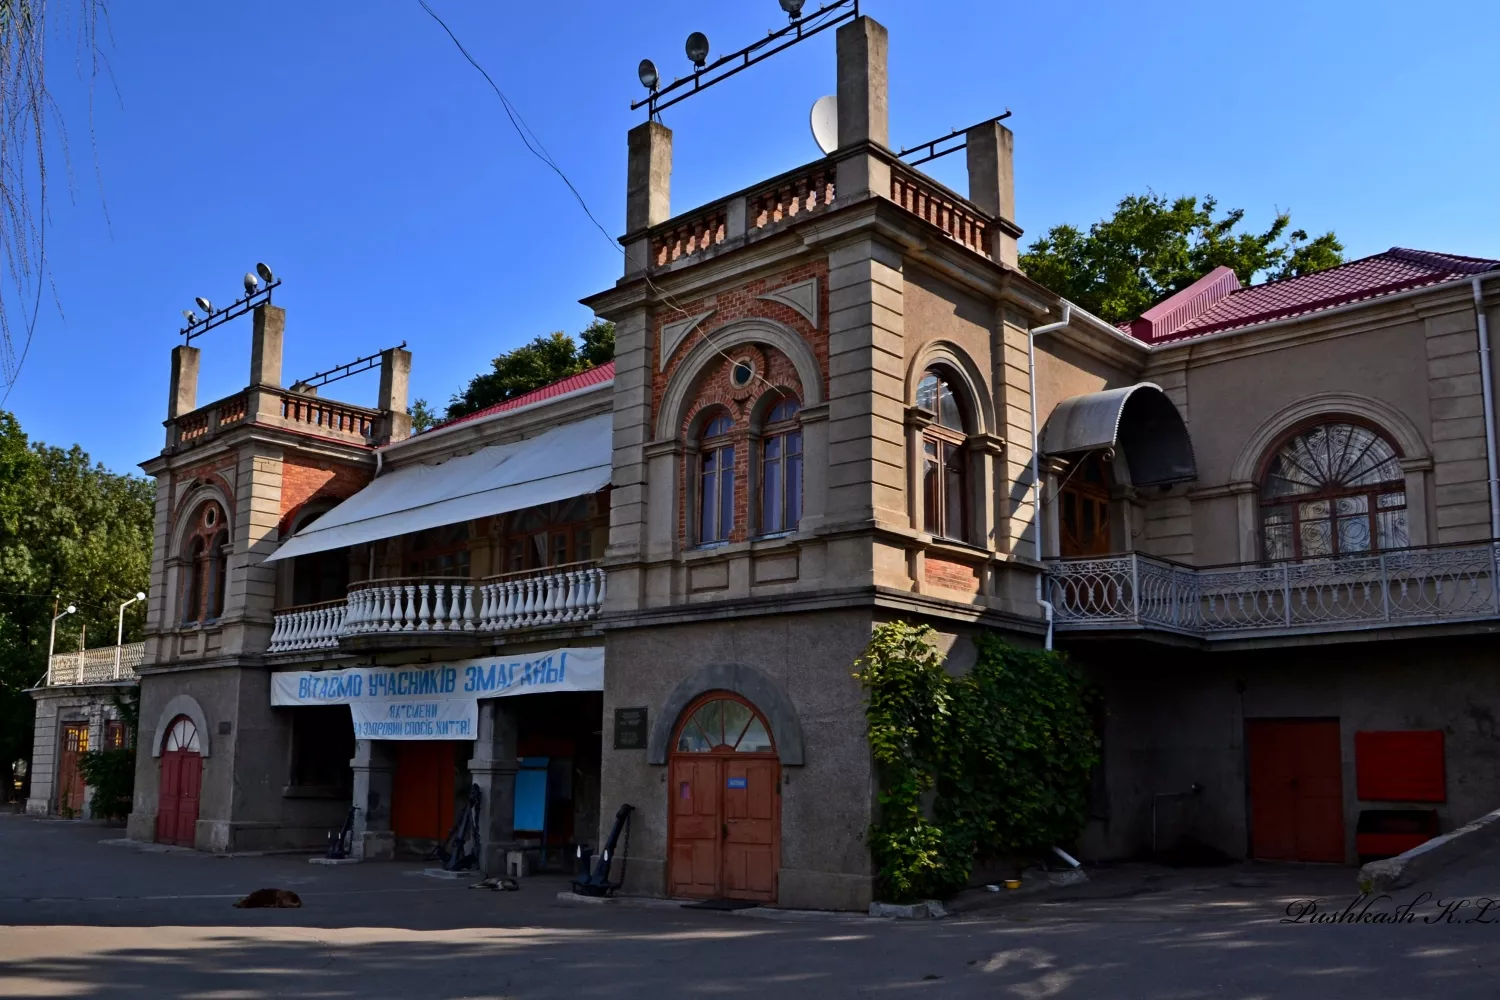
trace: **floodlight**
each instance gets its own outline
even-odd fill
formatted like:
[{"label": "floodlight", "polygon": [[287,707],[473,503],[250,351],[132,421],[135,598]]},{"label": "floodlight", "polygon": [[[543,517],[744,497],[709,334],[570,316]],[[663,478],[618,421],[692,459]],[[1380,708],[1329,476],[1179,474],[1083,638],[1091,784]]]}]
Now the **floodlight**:
[{"label": "floodlight", "polygon": [[269,267],[264,263],[257,263],[255,268],[261,279],[268,283],[273,282],[274,278],[273,273]]},{"label": "floodlight", "polygon": [[697,70],[701,70],[705,67],[710,50],[709,41],[704,33],[695,31],[687,37],[685,50],[688,57],[693,63]]},{"label": "floodlight", "polygon": [[259,280],[255,274],[247,272],[244,276],[243,280],[245,292],[247,297],[256,293],[259,282]]},{"label": "floodlight", "polygon": [[802,9],[806,0],[780,0],[780,6],[789,16],[790,20],[796,20],[800,18]]},{"label": "floodlight", "polygon": [[205,313],[210,314],[214,311],[211,302],[205,298],[200,296],[201,297],[195,297],[195,302]]},{"label": "floodlight", "polygon": [[659,75],[653,62],[649,59],[643,59],[640,63],[638,69],[638,76],[642,85],[652,92],[657,90],[659,83]]},{"label": "floodlight", "polygon": [[189,326],[195,325],[198,321],[197,315],[192,310],[182,309],[182,314]]}]

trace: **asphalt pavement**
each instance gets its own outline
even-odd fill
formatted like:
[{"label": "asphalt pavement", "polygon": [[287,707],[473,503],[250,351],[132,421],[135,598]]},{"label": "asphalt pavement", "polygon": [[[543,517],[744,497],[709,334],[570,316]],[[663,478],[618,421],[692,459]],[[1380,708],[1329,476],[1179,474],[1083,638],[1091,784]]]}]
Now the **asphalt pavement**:
[{"label": "asphalt pavement", "polygon": [[[515,893],[488,892],[425,875],[419,863],[377,863],[323,868],[302,856],[224,857],[123,845],[118,828],[0,814],[0,997],[323,998],[493,998],[848,997],[1397,998],[1500,997],[1500,908],[1485,900],[1500,897],[1500,848],[1419,886],[1356,903],[1353,868],[1258,865],[1176,870],[1130,865],[1094,871],[1087,885],[1027,895],[969,894],[957,916],[930,922],[778,911],[713,912],[662,905],[579,906],[558,902],[561,877],[532,877]],[[236,910],[231,902],[256,888],[290,888],[303,898],[302,909]]]}]

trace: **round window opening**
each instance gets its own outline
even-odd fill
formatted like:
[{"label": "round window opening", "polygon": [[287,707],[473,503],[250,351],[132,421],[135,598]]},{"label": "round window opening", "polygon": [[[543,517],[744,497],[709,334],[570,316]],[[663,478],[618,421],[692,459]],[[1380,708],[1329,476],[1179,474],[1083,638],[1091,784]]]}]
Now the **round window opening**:
[{"label": "round window opening", "polygon": [[204,521],[207,526],[213,526],[217,520],[217,513],[215,508],[211,506],[206,509],[204,516]]},{"label": "round window opening", "polygon": [[755,376],[755,367],[749,359],[742,359],[735,362],[731,371],[731,382],[736,388],[741,389],[748,387],[751,383]]}]

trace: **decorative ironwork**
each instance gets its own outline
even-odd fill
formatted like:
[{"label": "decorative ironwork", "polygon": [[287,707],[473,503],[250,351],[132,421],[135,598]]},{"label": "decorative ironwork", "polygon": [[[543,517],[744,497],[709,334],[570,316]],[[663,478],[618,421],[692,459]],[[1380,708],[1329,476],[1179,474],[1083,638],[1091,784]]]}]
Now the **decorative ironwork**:
[{"label": "decorative ironwork", "polygon": [[1267,467],[1261,492],[1261,510],[1265,556],[1274,559],[1368,552],[1404,548],[1408,543],[1405,480],[1395,449],[1373,429],[1345,422],[1327,422],[1300,430],[1277,447]]},{"label": "decorative ironwork", "polygon": [[[927,142],[919,143],[901,150],[896,156],[901,160],[916,152],[926,150],[926,155],[907,162],[911,166],[916,166],[967,148],[967,133],[973,129],[996,123],[1011,117],[1012,111],[1008,108],[1002,114],[963,129],[954,129],[949,134]],[[960,136],[965,136],[965,141],[941,150],[936,149],[940,145]]]},{"label": "decorative ironwork", "polygon": [[1478,545],[1444,546],[1253,565],[1195,568],[1140,554],[1057,561],[1048,568],[1048,589],[1059,629],[1157,628],[1210,639],[1281,632],[1324,631],[1500,617],[1500,543]]}]

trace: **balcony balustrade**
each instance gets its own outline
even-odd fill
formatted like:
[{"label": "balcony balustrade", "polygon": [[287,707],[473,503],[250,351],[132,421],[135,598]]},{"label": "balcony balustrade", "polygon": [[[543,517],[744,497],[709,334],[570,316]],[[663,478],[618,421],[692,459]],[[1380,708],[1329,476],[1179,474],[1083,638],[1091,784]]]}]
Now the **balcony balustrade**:
[{"label": "balcony balustrade", "polygon": [[105,647],[69,653],[56,653],[51,657],[47,681],[49,686],[87,685],[137,679],[136,669],[144,662],[145,642],[138,642],[119,646]]},{"label": "balcony balustrade", "polygon": [[345,600],[278,611],[268,652],[279,653],[338,648],[340,639],[362,636],[401,636],[416,645],[424,635],[491,637],[496,633],[586,621],[598,615],[604,596],[604,571],[591,563],[581,563],[488,578],[476,584],[460,578],[412,578],[377,580],[352,585]]},{"label": "balcony balustrade", "polygon": [[1049,565],[1046,578],[1058,630],[1156,629],[1210,639],[1298,634],[1500,618],[1500,543],[1489,543],[1432,547],[1271,563],[1195,568],[1136,553],[1092,558],[1065,559]]}]

